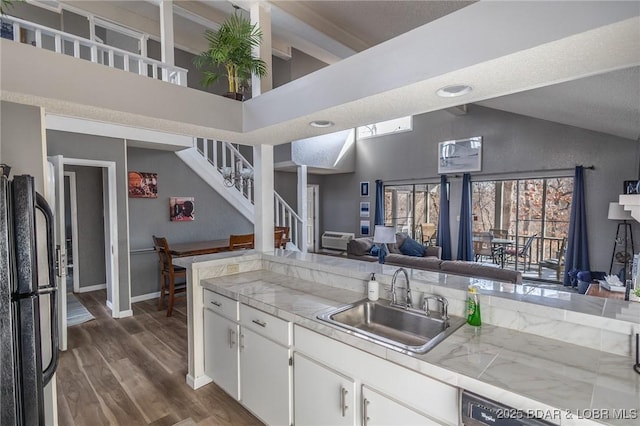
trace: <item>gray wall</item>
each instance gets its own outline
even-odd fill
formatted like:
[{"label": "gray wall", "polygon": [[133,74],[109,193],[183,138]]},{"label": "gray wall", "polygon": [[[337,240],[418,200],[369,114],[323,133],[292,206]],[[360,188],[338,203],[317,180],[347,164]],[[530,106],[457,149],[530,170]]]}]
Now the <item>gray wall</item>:
[{"label": "gray wall", "polygon": [[[117,279],[119,287],[120,311],[130,310],[129,297],[130,290],[129,273],[129,239],[127,223],[127,175],[125,141],[121,139],[111,138],[57,131],[47,130],[47,155],[61,155],[65,157],[105,161],[112,161],[116,163],[117,206],[118,228],[117,232],[118,242],[119,275]],[[84,232],[79,228],[80,233]]]},{"label": "gray wall", "polygon": [[[623,181],[635,179],[638,175],[639,144],[635,141],[595,132],[472,105],[467,115],[455,116],[442,110],[414,117],[413,131],[357,141],[356,150],[356,173],[323,177],[321,185],[323,229],[359,233],[359,201],[371,201],[373,207],[375,200],[373,192],[375,180],[416,180],[420,182],[439,182],[437,171],[437,142],[474,136],[483,136],[483,159],[482,172],[472,173],[472,180],[551,175],[574,175],[572,170],[576,165],[595,166],[595,170],[585,170],[585,178],[591,264],[592,270],[608,271],[617,223],[607,219],[608,203],[617,200],[622,191]],[[457,244],[461,178],[451,176],[451,238],[455,256]],[[369,181],[371,196],[365,199],[359,196],[359,181]],[[639,236],[640,227],[634,222],[634,230]],[[570,169],[562,173],[551,171],[555,169]]]},{"label": "gray wall", "polygon": [[[128,171],[153,172],[158,174],[158,199],[145,199],[133,198],[129,199],[129,227],[130,231],[132,296],[137,296],[159,291],[158,261],[156,253],[146,250],[153,247],[152,235],[167,237],[169,243],[177,243],[228,238],[231,233],[253,233],[253,225],[194,172],[173,152],[136,148],[128,148]],[[191,222],[170,222],[169,217],[169,197],[195,197],[195,220]]]},{"label": "gray wall", "polygon": [[105,253],[105,245],[103,189],[103,175],[102,168],[95,167],[73,166],[67,165],[64,170],[76,173],[77,215],[78,239],[78,253],[73,255],[78,259],[79,275],[79,284],[81,288],[91,286],[106,284]]}]

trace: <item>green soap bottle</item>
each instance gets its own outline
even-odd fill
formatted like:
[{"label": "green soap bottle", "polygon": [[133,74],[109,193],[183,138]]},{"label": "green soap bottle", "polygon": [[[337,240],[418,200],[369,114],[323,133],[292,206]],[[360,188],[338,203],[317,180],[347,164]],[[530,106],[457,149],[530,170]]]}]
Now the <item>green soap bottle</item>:
[{"label": "green soap bottle", "polygon": [[467,323],[473,326],[481,326],[481,321],[480,306],[476,286],[469,286],[468,290],[467,309]]}]

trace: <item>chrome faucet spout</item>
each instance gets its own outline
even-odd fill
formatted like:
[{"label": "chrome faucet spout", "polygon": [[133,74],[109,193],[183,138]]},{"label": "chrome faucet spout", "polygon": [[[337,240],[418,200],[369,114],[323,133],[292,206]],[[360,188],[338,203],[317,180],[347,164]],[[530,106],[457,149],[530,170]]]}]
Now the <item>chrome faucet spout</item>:
[{"label": "chrome faucet spout", "polygon": [[393,275],[391,284],[392,302],[393,304],[397,304],[396,287],[396,282],[398,274],[401,272],[404,274],[406,283],[406,291],[405,302],[404,307],[408,309],[413,306],[410,285],[410,280],[406,269],[401,267],[396,270]]},{"label": "chrome faucet spout", "polygon": [[444,321],[448,320],[448,301],[445,297],[441,296],[425,296],[423,300],[423,309],[426,315],[430,317],[431,313],[428,302],[430,300],[434,300],[438,302],[442,305],[442,309],[440,313],[441,317]]}]

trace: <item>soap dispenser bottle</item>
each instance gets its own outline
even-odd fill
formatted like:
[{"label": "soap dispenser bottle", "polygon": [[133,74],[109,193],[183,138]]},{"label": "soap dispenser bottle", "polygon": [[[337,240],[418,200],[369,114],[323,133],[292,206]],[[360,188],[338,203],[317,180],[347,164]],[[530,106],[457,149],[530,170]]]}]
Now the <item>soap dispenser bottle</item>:
[{"label": "soap dispenser bottle", "polygon": [[367,288],[368,299],[371,301],[377,301],[379,297],[379,284],[376,280],[375,275],[375,273],[372,273],[370,279],[368,283]]},{"label": "soap dispenser bottle", "polygon": [[467,323],[473,326],[480,326],[481,322],[480,305],[477,290],[475,286],[468,286],[467,311]]}]

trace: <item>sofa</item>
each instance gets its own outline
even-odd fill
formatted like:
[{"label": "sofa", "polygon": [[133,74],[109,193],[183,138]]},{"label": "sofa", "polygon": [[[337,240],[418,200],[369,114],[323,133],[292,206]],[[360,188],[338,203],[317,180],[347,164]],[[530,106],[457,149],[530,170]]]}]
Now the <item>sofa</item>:
[{"label": "sofa", "polygon": [[[426,247],[422,256],[404,254],[412,251],[402,246],[406,243],[413,248],[416,242],[403,233],[396,233],[396,244],[387,244],[388,253],[385,259],[385,264],[407,267],[424,270],[473,277],[508,282],[518,284],[522,284],[522,276],[520,272],[500,268],[496,265],[485,264],[474,262],[441,259],[441,247],[435,246]],[[347,258],[372,262],[379,260],[377,254],[373,254],[375,250],[372,236],[351,239],[347,244]]]}]

